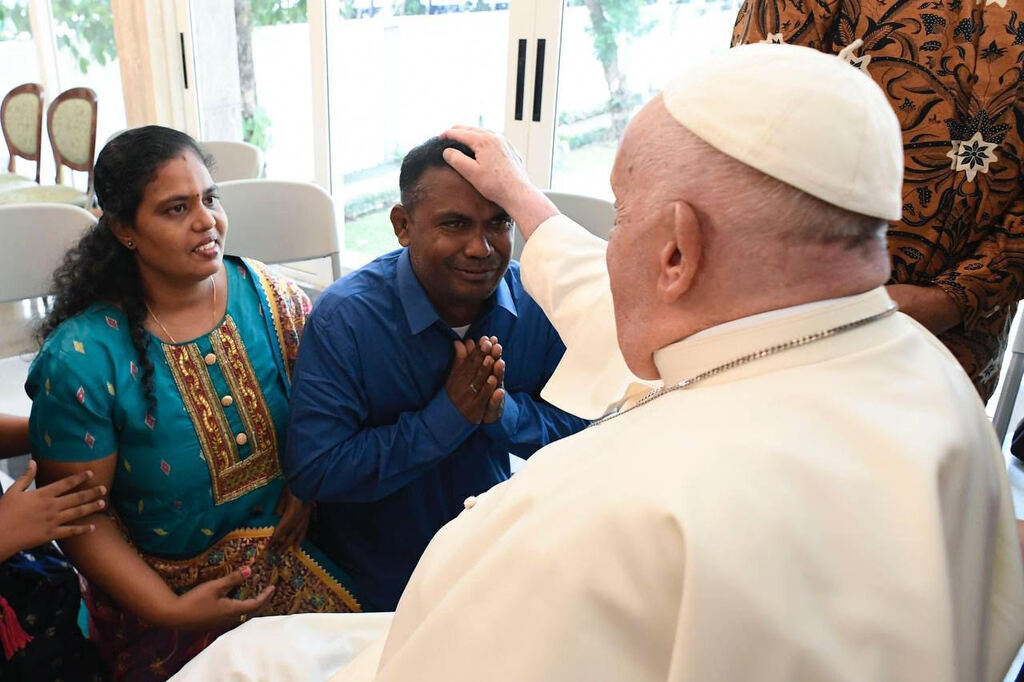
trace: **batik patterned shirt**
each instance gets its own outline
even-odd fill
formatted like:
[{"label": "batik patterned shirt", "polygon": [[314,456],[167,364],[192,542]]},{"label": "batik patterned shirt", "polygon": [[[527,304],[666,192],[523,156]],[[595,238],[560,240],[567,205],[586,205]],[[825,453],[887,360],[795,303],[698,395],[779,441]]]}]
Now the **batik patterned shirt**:
[{"label": "batik patterned shirt", "polygon": [[[971,377],[983,399],[989,398],[996,384],[1016,303],[1024,294],[1024,190],[1021,170],[1024,135],[1024,69],[1024,6],[1015,0],[747,0],[739,11],[732,43],[775,42],[801,45],[837,54],[872,77],[888,95],[902,127],[905,158],[903,218],[890,226],[888,234],[893,283],[940,287],[957,302],[963,322],[939,336]],[[844,50],[859,38],[864,44]]]}]

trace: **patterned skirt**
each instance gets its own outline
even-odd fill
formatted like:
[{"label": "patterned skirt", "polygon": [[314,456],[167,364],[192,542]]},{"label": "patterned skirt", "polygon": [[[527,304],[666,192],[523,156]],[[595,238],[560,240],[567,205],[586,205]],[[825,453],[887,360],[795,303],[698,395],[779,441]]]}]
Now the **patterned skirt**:
[{"label": "patterned skirt", "polygon": [[[144,559],[176,593],[181,594],[203,582],[223,577],[232,571],[247,565],[252,569],[252,575],[231,596],[240,599],[254,598],[267,586],[274,585],[275,589],[268,603],[258,615],[286,615],[302,613],[360,612],[360,604],[343,582],[350,582],[308,543],[279,552],[269,549],[273,527],[240,529],[230,533],[200,555],[188,560],[169,560],[142,554]],[[216,639],[223,631],[175,630],[151,624],[121,608],[110,597],[93,585],[83,585],[90,616],[90,635],[110,669],[114,682],[152,682],[166,680]]]}]

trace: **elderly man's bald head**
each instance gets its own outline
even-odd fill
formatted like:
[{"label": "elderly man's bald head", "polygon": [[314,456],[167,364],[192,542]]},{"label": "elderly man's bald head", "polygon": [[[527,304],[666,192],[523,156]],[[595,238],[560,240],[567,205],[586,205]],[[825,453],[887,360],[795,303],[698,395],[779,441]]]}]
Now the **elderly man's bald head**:
[{"label": "elderly man's bald head", "polygon": [[884,248],[885,221],[834,206],[744,164],[712,147],[674,119],[666,108],[663,97],[659,96],[644,106],[632,121],[622,145],[622,158],[643,181],[646,191],[660,199],[683,199],[690,203],[711,228],[735,231],[748,240],[766,239],[787,244],[806,242],[839,243],[852,248]]},{"label": "elderly man's bald head", "polygon": [[661,96],[648,103],[635,117],[627,129],[611,177],[617,201],[617,222],[607,251],[620,345],[633,372],[652,379],[657,375],[652,358],[653,351],[701,329],[742,316],[816,300],[860,293],[886,282],[889,267],[884,241],[885,221],[834,206],[744,164],[710,146],[672,117]]}]

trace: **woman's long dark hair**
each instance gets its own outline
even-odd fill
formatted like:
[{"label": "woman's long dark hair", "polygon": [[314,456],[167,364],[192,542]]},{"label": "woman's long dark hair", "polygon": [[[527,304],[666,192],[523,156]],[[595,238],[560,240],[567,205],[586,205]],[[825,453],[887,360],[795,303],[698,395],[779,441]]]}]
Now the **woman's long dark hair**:
[{"label": "woman's long dark hair", "polygon": [[160,126],[145,126],[124,131],[109,141],[99,154],[94,171],[95,189],[102,216],[66,254],[53,276],[53,308],[37,329],[37,338],[41,343],[63,322],[98,302],[110,302],[119,305],[127,319],[131,342],[139,357],[146,400],[152,410],[153,404],[153,366],[147,354],[149,339],[144,326],[147,313],[137,264],[133,253],[116,238],[110,226],[115,223],[135,228],[137,213],[146,189],[164,163],[185,151],[194,152],[209,168],[210,160],[195,140],[183,132]]}]

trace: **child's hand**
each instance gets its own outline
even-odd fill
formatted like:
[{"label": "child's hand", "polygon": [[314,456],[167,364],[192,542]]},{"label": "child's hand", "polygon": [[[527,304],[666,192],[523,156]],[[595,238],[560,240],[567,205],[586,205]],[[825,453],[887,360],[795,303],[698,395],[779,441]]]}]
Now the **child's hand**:
[{"label": "child's hand", "polygon": [[50,541],[90,532],[95,529],[92,524],[70,525],[74,521],[102,510],[106,504],[102,497],[107,492],[104,486],[88,488],[78,492],[71,492],[93,477],[92,471],[86,471],[66,477],[44,487],[31,491],[27,490],[34,479],[37,465],[35,461],[30,461],[28,469],[0,498],[0,562],[21,550],[32,548]]}]

